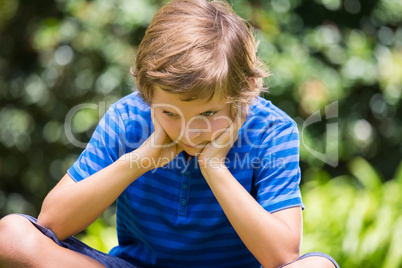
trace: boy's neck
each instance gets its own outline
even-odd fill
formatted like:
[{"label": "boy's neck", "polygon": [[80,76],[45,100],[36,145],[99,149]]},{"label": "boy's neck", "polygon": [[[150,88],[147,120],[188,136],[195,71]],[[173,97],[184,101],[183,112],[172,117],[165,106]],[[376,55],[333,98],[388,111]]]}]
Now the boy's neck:
[{"label": "boy's neck", "polygon": [[188,164],[194,157],[194,156],[188,154],[187,152],[183,151],[183,155],[184,155],[187,161]]}]

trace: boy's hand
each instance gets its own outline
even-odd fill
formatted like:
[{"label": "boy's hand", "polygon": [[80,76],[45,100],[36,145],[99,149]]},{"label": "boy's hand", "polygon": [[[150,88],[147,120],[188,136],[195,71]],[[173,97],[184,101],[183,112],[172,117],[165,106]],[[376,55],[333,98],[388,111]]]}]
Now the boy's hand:
[{"label": "boy's hand", "polygon": [[227,154],[230,150],[238,138],[238,133],[240,129],[245,121],[245,117],[236,116],[235,120],[222,132],[217,135],[217,137],[207,144],[198,156],[198,160],[200,165],[201,171],[220,168],[225,167],[225,159]]},{"label": "boy's hand", "polygon": [[135,166],[148,171],[160,167],[164,166],[173,160],[183,149],[175,142],[171,140],[160,124],[156,116],[154,116],[154,111],[152,107],[151,113],[152,119],[154,126],[154,131],[148,139],[136,150],[130,153],[131,155],[131,162],[135,161],[137,165]]}]

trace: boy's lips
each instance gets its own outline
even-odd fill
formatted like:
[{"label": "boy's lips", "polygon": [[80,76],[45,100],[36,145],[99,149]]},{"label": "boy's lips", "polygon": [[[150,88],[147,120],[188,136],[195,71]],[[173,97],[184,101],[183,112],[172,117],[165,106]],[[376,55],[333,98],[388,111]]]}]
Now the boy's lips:
[{"label": "boy's lips", "polygon": [[186,147],[193,148],[199,148],[205,145],[206,144],[199,144],[191,145],[184,143],[183,143]]}]

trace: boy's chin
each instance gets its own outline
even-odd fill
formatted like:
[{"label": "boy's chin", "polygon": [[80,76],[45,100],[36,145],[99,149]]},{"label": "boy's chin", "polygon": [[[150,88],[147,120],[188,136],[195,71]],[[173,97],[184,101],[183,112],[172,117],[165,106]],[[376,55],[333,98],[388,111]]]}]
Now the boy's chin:
[{"label": "boy's chin", "polygon": [[196,156],[200,154],[203,149],[204,148],[183,148],[183,152],[187,154],[188,155],[192,156]]}]

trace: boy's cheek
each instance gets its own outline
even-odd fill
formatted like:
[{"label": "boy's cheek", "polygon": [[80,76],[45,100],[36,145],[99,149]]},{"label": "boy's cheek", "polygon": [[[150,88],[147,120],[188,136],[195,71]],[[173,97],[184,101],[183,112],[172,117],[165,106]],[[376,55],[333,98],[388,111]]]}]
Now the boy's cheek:
[{"label": "boy's cheek", "polygon": [[222,128],[224,127],[217,129],[212,132],[210,139],[210,141],[212,141],[216,139],[218,137],[224,132],[226,128]]},{"label": "boy's cheek", "polygon": [[214,122],[211,133],[211,140],[213,140],[225,131],[227,131],[229,126],[230,126],[230,122],[227,120],[218,120],[220,121]]},{"label": "boy's cheek", "polygon": [[213,121],[212,126],[213,124],[213,129],[221,128],[225,129],[230,126],[230,124],[234,121],[228,116],[223,116]]},{"label": "boy's cheek", "polygon": [[180,131],[176,130],[174,127],[169,124],[165,122],[161,124],[162,129],[163,129],[169,138],[173,141],[179,142],[176,140],[180,135]]}]

